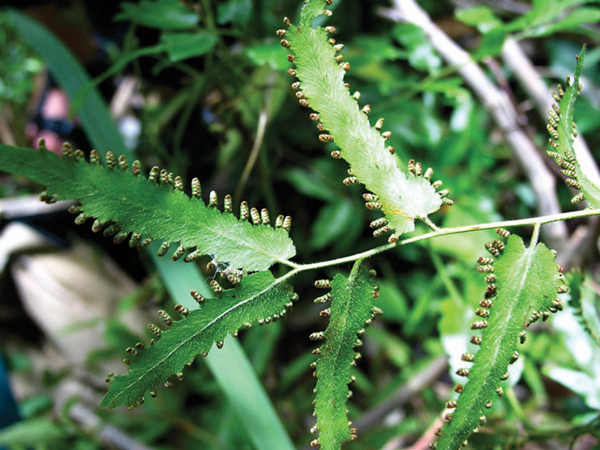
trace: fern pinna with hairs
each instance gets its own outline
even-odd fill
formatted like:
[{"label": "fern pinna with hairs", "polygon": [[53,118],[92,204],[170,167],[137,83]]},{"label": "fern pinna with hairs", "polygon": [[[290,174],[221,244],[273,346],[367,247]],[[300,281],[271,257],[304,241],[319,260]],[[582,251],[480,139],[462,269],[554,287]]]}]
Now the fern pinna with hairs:
[{"label": "fern pinna with hairs", "polygon": [[[171,259],[193,262],[204,255],[211,255],[212,265],[228,283],[228,289],[213,279],[210,283],[214,294],[206,298],[196,291],[190,292],[198,308],[174,307],[175,318],[163,309],[157,313],[164,325],[147,325],[153,336],[148,342],[139,342],[126,349],[127,375],[108,375],[109,388],[101,406],[135,408],[144,403],[146,396],[156,397],[158,384],[169,387],[199,355],[206,356],[213,345],[221,348],[227,335],[237,336],[240,330],[284,319],[297,297],[289,282],[300,272],[351,262],[355,263],[348,277],[338,274],[331,280],[316,280],[315,287],[328,290],[314,302],[325,307],[319,313],[330,320],[326,329],[312,333],[309,339],[320,342],[312,368],[317,378],[314,405],[313,447],[334,450],[358,435],[347,414],[349,388],[365,330],[382,311],[372,303],[379,289],[364,259],[397,247],[440,236],[469,231],[497,228],[498,238],[485,245],[490,255],[479,259],[477,268],[488,285],[479,301],[478,320],[473,323],[472,351],[462,355],[465,366],[456,372],[468,381],[455,387],[457,395],[446,402],[445,425],[434,433],[439,437],[429,447],[456,450],[486,421],[485,414],[495,398],[503,395],[502,381],[508,377],[508,367],[518,359],[518,344],[525,341],[528,326],[564,308],[557,295],[568,290],[565,279],[554,260],[555,253],[538,240],[541,223],[599,213],[595,210],[517,221],[440,230],[428,217],[452,201],[441,181],[432,181],[433,171],[410,159],[403,168],[393,147],[386,142],[391,136],[382,117],[370,122],[370,105],[360,105],[360,92],[351,93],[344,78],[351,64],[343,59],[343,45],[334,39],[334,26],[313,27],[317,16],[331,16],[330,0],[305,1],[297,27],[285,18],[286,28],[276,32],[288,50],[295,95],[301,105],[310,109],[321,141],[338,145],[330,156],[347,162],[349,176],[339,181],[346,185],[362,184],[367,191],[363,196],[367,210],[380,210],[383,215],[370,223],[375,238],[388,234],[388,243],[346,258],[310,264],[293,263],[296,250],[290,237],[291,217],[278,216],[272,226],[269,212],[241,202],[239,218],[234,215],[231,196],[225,196],[222,204],[213,190],[204,203],[199,179],[192,180],[187,194],[182,178],[153,166],[147,176],[139,164],[107,152],[104,158],[92,150],[88,162],[81,151],[65,146],[61,157],[47,150],[41,141],[38,151],[0,144],[0,170],[23,175],[47,187],[41,197],[42,201],[74,200],[78,203],[70,208],[78,225],[92,220],[92,230],[141,250],[157,240],[159,257],[171,253]],[[573,106],[581,89],[580,78],[585,52],[581,51],[574,76],[553,95],[557,102],[549,112],[550,154],[565,175],[569,186],[580,190],[572,202],[588,201],[591,207],[598,205],[600,187],[588,175],[572,145],[577,133],[573,120]],[[518,225],[535,225],[529,246],[503,228]],[[414,231],[416,220],[423,221],[433,232],[401,241],[402,234]],[[276,263],[291,269],[277,279],[269,269]]]}]

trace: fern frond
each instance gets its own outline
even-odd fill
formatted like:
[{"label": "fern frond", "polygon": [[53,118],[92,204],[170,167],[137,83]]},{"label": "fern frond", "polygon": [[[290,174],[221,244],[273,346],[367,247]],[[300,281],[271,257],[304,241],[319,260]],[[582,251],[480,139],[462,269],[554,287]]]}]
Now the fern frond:
[{"label": "fern frond", "polygon": [[131,366],[128,375],[119,375],[110,381],[110,388],[100,405],[113,408],[123,405],[134,407],[143,403],[146,392],[153,390],[158,383],[164,383],[168,387],[172,376],[183,377],[183,368],[201,354],[206,356],[214,343],[220,348],[227,334],[237,335],[238,330],[243,327],[250,327],[252,323],[257,321],[261,324],[270,323],[283,318],[297,297],[285,282],[274,278],[269,270],[246,276],[242,282],[233,289],[223,290],[217,285],[212,284],[217,296],[212,298],[203,299],[196,291],[192,291],[192,296],[199,302],[199,309],[190,311],[180,305],[175,306],[175,311],[186,318],[174,322],[165,311],[159,311],[159,315],[165,324],[172,327],[165,331],[152,324],[147,327],[161,338],[147,347],[141,344],[127,350],[131,355],[125,362]]},{"label": "fern frond", "polygon": [[349,171],[352,176],[344,180],[344,184],[363,183],[371,193],[365,194],[366,206],[370,209],[381,209],[385,215],[377,224],[376,237],[393,230],[390,241],[398,240],[398,235],[414,230],[414,219],[423,218],[439,209],[443,203],[452,204],[451,200],[447,199],[448,190],[437,192],[442,182],[431,183],[430,179],[433,173],[431,169],[423,170],[421,164],[410,160],[407,173],[401,170],[393,148],[386,145],[386,141],[392,134],[388,131],[381,133],[384,119],[379,119],[372,127],[367,117],[370,110],[369,104],[359,110],[358,101],[359,93],[352,95],[344,81],[345,72],[349,69],[349,63],[343,61],[339,53],[344,46],[327,37],[336,30],[332,27],[312,28],[313,20],[320,15],[332,15],[325,7],[332,2],[328,0],[310,0],[304,4],[299,27],[294,26],[286,19],[288,29],[278,31],[283,46],[290,49],[289,60],[295,63],[295,69],[290,69],[289,73],[300,80],[292,85],[297,90],[296,95],[302,105],[317,111],[311,115],[320,131],[329,131],[318,136],[322,142],[334,142],[341,148],[332,153],[332,157],[345,159],[350,165]]},{"label": "fern frond", "polygon": [[567,77],[565,87],[559,84],[557,88],[557,92],[553,92],[553,96],[556,102],[548,112],[548,123],[547,128],[551,137],[549,142],[552,149],[547,152],[555,161],[567,178],[566,185],[581,191],[570,200],[575,204],[585,200],[593,207],[600,207],[600,181],[590,174],[586,164],[582,162],[581,158],[573,144],[578,134],[574,119],[575,103],[581,92],[582,87],[580,80],[585,58],[585,45],[577,57],[576,69],[573,77]]},{"label": "fern frond", "polygon": [[278,218],[275,228],[268,226],[268,214],[264,209],[261,217],[253,207],[253,224],[247,220],[247,206],[242,208],[242,220],[238,220],[231,212],[231,198],[226,196],[224,213],[217,209],[216,193],[211,193],[209,207],[200,199],[200,184],[196,178],[192,183],[192,199],[184,193],[182,179],[156,167],[151,170],[149,179],[140,175],[140,162],[134,162],[131,170],[126,170],[129,163],[122,157],[117,160],[111,152],[107,153],[105,167],[101,166],[98,153],[92,150],[89,165],[85,160],[81,151],[72,151],[68,146],[63,149],[64,159],[42,147],[39,151],[0,144],[0,170],[25,176],[47,187],[41,198],[49,203],[58,200],[78,200],[82,206],[72,208],[71,212],[77,213],[76,223],[81,224],[92,218],[96,219],[91,229],[97,232],[104,230],[105,235],[114,237],[116,244],[128,238],[130,247],[143,247],[156,239],[165,241],[158,254],[165,255],[171,244],[180,244],[171,257],[175,260],[182,257],[188,262],[208,253],[219,261],[247,271],[265,270],[276,262],[288,259],[295,255],[295,248],[288,234],[290,219]]},{"label": "fern frond", "polygon": [[600,312],[597,306],[597,294],[585,281],[583,272],[579,271],[573,271],[568,276],[568,280],[570,288],[568,304],[573,310],[573,314],[577,317],[580,324],[585,331],[596,344],[600,347],[600,329],[594,326],[599,321],[589,320],[595,317],[600,318]]},{"label": "fern frond", "polygon": [[[506,244],[498,239],[485,246],[495,258],[480,258],[478,272],[485,273],[488,287],[476,313],[483,319],[473,323],[471,329],[482,330],[482,335],[472,337],[471,342],[481,347],[477,353],[463,355],[463,361],[474,363],[472,367],[457,370],[457,374],[469,378],[465,386],[458,385],[456,389],[460,394],[456,401],[452,400],[446,404],[449,409],[456,408],[454,412],[446,414],[447,424],[437,432],[439,440],[430,447],[440,449],[455,450],[463,446],[469,435],[485,422],[484,410],[492,406],[492,399],[495,394],[501,396],[503,391],[499,383],[508,377],[507,368],[518,359],[517,345],[518,341],[524,342],[526,335],[524,329],[540,318],[546,320],[550,313],[562,309],[562,303],[556,297],[558,293],[568,290],[563,277],[554,261],[555,254],[542,243],[526,248],[518,236],[510,235]],[[504,230],[498,230],[503,237],[509,234]]]},{"label": "fern frond", "polygon": [[321,315],[330,317],[329,324],[325,332],[312,333],[311,340],[324,340],[323,346],[313,352],[320,356],[311,366],[315,371],[317,378],[315,407],[314,411],[317,418],[317,424],[311,431],[319,431],[319,437],[310,444],[315,447],[319,445],[326,450],[339,449],[343,442],[356,438],[356,430],[350,428],[346,410],[346,403],[351,394],[347,386],[353,379],[350,373],[351,367],[361,355],[353,349],[363,344],[358,337],[364,333],[364,329],[381,311],[373,306],[373,283],[368,280],[369,274],[358,261],[355,265],[348,279],[338,273],[331,283],[326,280],[320,280],[316,283],[317,287],[331,288],[331,293],[317,299],[317,303],[331,302],[331,307],[322,311]]}]

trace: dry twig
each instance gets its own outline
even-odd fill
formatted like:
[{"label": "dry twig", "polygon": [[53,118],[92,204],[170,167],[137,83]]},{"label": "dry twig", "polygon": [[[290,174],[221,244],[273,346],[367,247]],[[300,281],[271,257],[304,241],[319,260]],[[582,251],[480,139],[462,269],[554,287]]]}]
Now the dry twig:
[{"label": "dry twig", "polygon": [[[393,8],[380,10],[380,14],[394,21],[411,23],[423,29],[427,38],[436,50],[449,65],[456,67],[458,72],[489,112],[504,135],[506,142],[527,176],[538,200],[538,214],[555,214],[561,212],[556,193],[556,180],[544,163],[538,150],[518,123],[518,114],[507,95],[491,82],[480,67],[471,59],[470,55],[449,38],[429,17],[425,11],[413,0],[393,0]],[[568,236],[566,225],[558,222],[544,226],[545,237],[550,246],[560,252],[563,248]]]}]

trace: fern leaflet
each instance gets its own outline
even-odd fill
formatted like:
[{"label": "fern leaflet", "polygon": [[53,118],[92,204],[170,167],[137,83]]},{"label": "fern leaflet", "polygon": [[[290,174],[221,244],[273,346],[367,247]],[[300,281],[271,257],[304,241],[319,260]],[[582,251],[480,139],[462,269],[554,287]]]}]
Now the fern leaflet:
[{"label": "fern leaflet", "polygon": [[[216,193],[211,193],[211,201],[208,207],[200,198],[200,184],[196,178],[192,184],[193,199],[184,194],[181,178],[160,170],[156,167],[151,170],[149,179],[140,176],[139,161],[134,163],[131,170],[127,170],[127,161],[122,157],[117,161],[112,153],[107,153],[106,167],[100,166],[98,152],[92,151],[89,164],[85,163],[82,151],[72,152],[67,146],[63,151],[66,157],[62,158],[41,146],[39,151],[0,144],[0,170],[23,175],[47,187],[47,192],[42,195],[42,199],[52,203],[57,200],[78,200],[82,207],[74,207],[71,211],[79,214],[75,223],[82,223],[92,217],[97,219],[92,228],[95,232],[104,229],[105,236],[114,235],[117,243],[129,237],[130,247],[143,247],[156,238],[164,241],[159,254],[165,254],[171,243],[180,243],[172,259],[184,258],[187,263],[204,254],[211,254],[220,262],[229,262],[232,267],[252,271],[265,270],[274,263],[294,256],[295,248],[287,232],[291,219],[278,218],[275,228],[268,226],[268,215],[264,209],[261,217],[254,208],[252,212],[254,227],[248,220],[239,220],[232,214],[230,200],[223,213],[216,208]],[[246,205],[246,219],[249,210]],[[188,249],[193,251],[185,256]]]},{"label": "fern leaflet", "polygon": [[581,92],[582,87],[580,80],[585,58],[585,45],[577,57],[576,69],[573,78],[567,77],[565,88],[559,84],[557,88],[557,92],[553,92],[553,96],[556,101],[549,110],[548,123],[547,127],[551,137],[549,141],[553,150],[547,152],[555,161],[560,168],[563,174],[567,176],[566,184],[580,191],[571,200],[574,205],[586,199],[592,207],[600,207],[600,189],[598,180],[586,170],[586,163],[582,162],[581,158],[573,144],[578,134],[574,119],[575,103]]},{"label": "fern leaflet", "polygon": [[[472,324],[471,329],[482,330],[482,335],[473,337],[471,342],[481,346],[476,355],[464,354],[462,360],[475,363],[471,369],[459,369],[456,373],[469,378],[465,386],[458,385],[456,390],[461,394],[457,401],[449,401],[447,407],[456,411],[446,414],[447,424],[436,433],[441,437],[435,445],[437,449],[455,450],[463,446],[467,438],[481,423],[485,422],[484,410],[491,407],[493,394],[502,395],[501,380],[506,379],[508,366],[518,359],[517,341],[523,342],[526,336],[523,328],[541,318],[546,319],[551,313],[563,308],[556,294],[567,289],[554,261],[555,254],[542,243],[526,248],[518,236],[510,235],[506,245],[498,239],[485,246],[498,259],[480,257],[478,271],[487,274],[488,289],[476,313],[483,319]],[[508,235],[505,230],[499,230],[499,234]]]},{"label": "fern leaflet", "polygon": [[282,45],[292,51],[288,59],[295,63],[296,68],[289,71],[301,81],[291,85],[298,90],[296,94],[301,104],[314,110],[318,114],[311,114],[312,119],[318,121],[318,129],[330,132],[319,135],[322,142],[334,142],[341,148],[331,154],[336,158],[344,158],[350,165],[351,177],[344,180],[345,184],[363,183],[372,193],[365,194],[366,206],[370,209],[381,209],[386,216],[372,223],[376,237],[395,230],[389,241],[396,241],[400,234],[414,230],[414,220],[428,215],[438,210],[443,203],[452,204],[451,200],[447,199],[448,190],[436,191],[441,185],[441,180],[433,184],[429,181],[433,173],[431,169],[423,170],[421,164],[410,160],[407,174],[399,168],[393,147],[386,147],[386,141],[391,135],[391,131],[380,133],[384,121],[380,118],[373,127],[366,116],[370,110],[369,104],[360,110],[357,101],[359,94],[351,95],[344,81],[345,72],[349,69],[349,63],[342,61],[342,56],[338,54],[344,46],[327,37],[336,30],[332,27],[312,28],[313,20],[320,15],[332,15],[324,6],[331,4],[331,0],[308,0],[304,6],[299,27],[291,25],[287,30],[279,30]]},{"label": "fern leaflet", "polygon": [[568,304],[573,309],[573,313],[578,319],[581,326],[594,342],[600,346],[600,329],[597,325],[600,320],[600,314],[597,305],[597,301],[598,297],[595,291],[585,281],[583,272],[579,271],[570,272],[568,281],[570,287]]},{"label": "fern leaflet", "polygon": [[323,449],[330,450],[339,449],[344,442],[356,437],[356,429],[350,429],[345,406],[350,393],[347,386],[352,380],[350,370],[358,354],[353,349],[363,344],[356,336],[364,334],[364,329],[381,311],[373,307],[372,301],[373,293],[373,284],[368,280],[369,274],[362,266],[360,259],[355,265],[348,279],[338,273],[331,283],[325,280],[319,280],[316,284],[325,287],[331,287],[331,293],[317,299],[317,304],[331,300],[331,306],[320,313],[331,318],[325,332],[312,333],[311,339],[324,341],[323,345],[314,352],[320,357],[312,366],[318,377],[316,388],[315,413],[318,422],[311,432],[319,431],[319,438],[311,442],[313,446],[321,445]]},{"label": "fern leaflet", "polygon": [[178,304],[175,309],[186,318],[173,322],[165,311],[158,312],[166,323],[172,323],[172,328],[162,332],[157,326],[150,324],[149,329],[160,336],[159,340],[148,347],[138,344],[135,349],[127,349],[133,355],[128,362],[132,367],[128,374],[116,376],[110,383],[110,388],[100,405],[113,408],[123,405],[131,407],[139,406],[143,401],[145,393],[152,390],[158,383],[163,382],[168,386],[170,377],[174,375],[181,378],[184,366],[200,354],[206,355],[214,343],[221,347],[227,334],[235,335],[242,326],[249,327],[252,322],[269,323],[285,316],[295,297],[290,287],[280,279],[274,279],[270,271],[263,271],[248,276],[235,288],[219,292],[215,298],[203,299],[194,290],[193,295],[200,304],[200,308],[189,312]]}]

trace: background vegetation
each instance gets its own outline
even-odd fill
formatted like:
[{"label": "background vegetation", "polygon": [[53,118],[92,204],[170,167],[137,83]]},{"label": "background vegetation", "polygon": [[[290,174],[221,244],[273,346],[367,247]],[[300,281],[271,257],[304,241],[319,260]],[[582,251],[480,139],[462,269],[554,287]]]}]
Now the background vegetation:
[{"label": "background vegetation", "polygon": [[[275,34],[285,16],[294,16],[301,6],[298,0],[245,0],[182,2],[171,0],[145,0],[121,3],[114,25],[118,37],[104,46],[103,67],[90,69],[95,80],[77,91],[64,77],[76,71],[61,64],[59,43],[31,49],[35,26],[13,12],[0,14],[0,85],[2,140],[28,146],[25,126],[30,114],[26,105],[45,62],[56,80],[71,96],[87,138],[75,142],[86,152],[115,130],[106,121],[86,122],[85,117],[87,95],[96,85],[114,107],[117,93],[126,82],[133,86],[121,108],[111,108],[119,125],[140,124],[130,148],[147,168],[157,164],[189,179],[199,176],[205,192],[232,193],[236,207],[242,200],[294,218],[291,236],[298,249],[297,262],[316,262],[366,250],[385,241],[374,240],[366,224],[377,217],[363,207],[360,186],[345,187],[341,181],[347,176],[345,164],[328,157],[333,148],[319,142],[315,128],[293,95],[286,54]],[[450,188],[455,205],[432,217],[446,227],[529,217],[543,213],[546,198],[556,198],[561,211],[571,211],[569,187],[532,180],[535,161],[519,159],[520,148],[511,144],[511,132],[519,132],[541,157],[543,168],[556,181],[562,177],[546,154],[546,118],[534,89],[519,79],[527,67],[510,59],[522,53],[549,90],[574,69],[574,58],[585,41],[589,45],[576,123],[597,161],[600,156],[600,71],[600,10],[596,3],[571,0],[418,2],[442,32],[470,52],[510,108],[511,128],[500,120],[492,91],[479,95],[460,64],[447,64],[445,51],[410,21],[396,21],[410,2],[344,0],[333,4],[337,40],[346,44],[345,60],[350,62],[349,82],[372,107],[372,117],[384,117],[400,160],[418,159]],[[177,268],[156,270],[152,259],[117,247],[85,230],[75,228],[65,213],[33,221],[66,242],[76,233],[92,246],[96,259],[108,251],[136,285],[110,317],[81,323],[79,327],[101,327],[101,345],[79,365],[68,359],[57,366],[42,363],[55,352],[42,331],[21,308],[10,270],[3,274],[3,294],[0,305],[2,351],[13,376],[34,389],[17,390],[24,422],[0,435],[0,444],[33,444],[48,448],[100,448],[107,443],[98,427],[86,426],[75,408],[85,405],[104,427],[116,425],[124,434],[153,448],[260,449],[244,425],[226,382],[200,360],[181,382],[134,412],[100,410],[95,407],[105,388],[93,378],[103,374],[105,361],[124,358],[124,349],[139,340],[126,324],[167,304]],[[369,262],[379,275],[380,295],[375,302],[386,314],[367,331],[350,410],[360,437],[346,447],[356,449],[425,448],[453,387],[446,360],[464,351],[457,343],[464,339],[485,286],[474,265],[492,231],[445,237],[385,253]],[[530,331],[520,367],[520,381],[495,405],[475,445],[502,448],[589,448],[598,446],[600,348],[578,325],[570,309]],[[327,326],[312,300],[321,294],[312,287],[315,278],[331,278],[339,269],[300,275],[293,282],[300,297],[287,320],[244,332],[240,342],[297,449],[311,442],[313,379],[307,366],[314,360],[309,334]],[[558,250],[564,269],[580,268],[586,280],[575,293],[593,330],[598,330],[597,221],[568,222],[562,230],[546,231],[547,243]],[[6,197],[37,190],[22,180],[1,178],[0,193]],[[64,394],[64,385],[75,378],[92,392]],[[54,331],[68,335],[74,327]],[[44,303],[43,287],[36,299]],[[115,150],[119,143],[104,143]],[[208,259],[199,263],[204,272]]]}]

